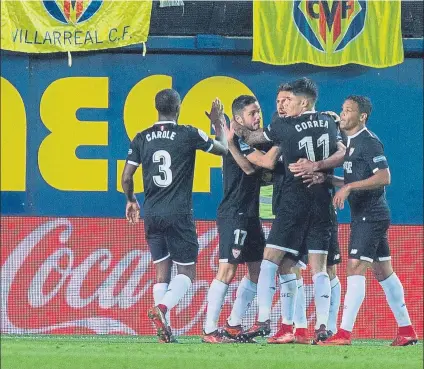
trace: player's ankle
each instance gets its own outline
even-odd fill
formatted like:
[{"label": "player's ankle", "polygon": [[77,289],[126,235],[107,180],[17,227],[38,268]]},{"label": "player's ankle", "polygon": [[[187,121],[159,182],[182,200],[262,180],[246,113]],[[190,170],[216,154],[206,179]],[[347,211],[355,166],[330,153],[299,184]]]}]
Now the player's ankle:
[{"label": "player's ankle", "polygon": [[296,328],[296,330],[295,335],[298,336],[307,336],[307,330],[308,332],[307,328]]},{"label": "player's ankle", "polygon": [[340,335],[345,338],[350,339],[351,337],[352,332],[345,330],[342,328],[341,327],[338,331],[338,335]]},{"label": "player's ankle", "polygon": [[399,327],[398,329],[398,333],[401,335],[415,335],[415,331],[411,324],[407,326]]},{"label": "player's ankle", "polygon": [[166,314],[168,310],[167,306],[162,304],[158,304],[157,306],[162,313],[165,314]]},{"label": "player's ankle", "polygon": [[293,333],[293,325],[291,324],[286,324],[282,323],[281,326],[281,328],[284,332],[289,333]]}]

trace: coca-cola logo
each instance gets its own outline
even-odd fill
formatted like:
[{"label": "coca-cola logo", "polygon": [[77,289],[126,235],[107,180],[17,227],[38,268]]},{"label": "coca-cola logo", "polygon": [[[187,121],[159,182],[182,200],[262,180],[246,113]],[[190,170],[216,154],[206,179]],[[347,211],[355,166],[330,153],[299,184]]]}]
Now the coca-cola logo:
[{"label": "coca-cola logo", "polygon": [[[72,220],[60,218],[46,221],[40,220],[38,225],[17,242],[16,248],[9,245],[10,252],[2,267],[2,298],[1,313],[2,331],[11,333],[84,332],[100,334],[116,333],[133,334],[153,333],[149,323],[145,318],[145,311],[153,304],[151,289],[154,283],[154,275],[150,256],[143,238],[143,228],[136,230],[123,222],[115,220],[119,233],[126,236],[125,243],[112,229],[106,235],[103,231],[111,224],[105,222],[104,227],[94,224],[95,220]],[[208,288],[217,271],[218,251],[218,238],[216,226],[199,229],[199,259],[207,268],[198,268],[198,275],[189,292],[173,311],[173,325],[175,334],[200,333],[205,315]],[[232,305],[236,289],[243,274],[242,270],[236,279],[231,283],[224,306],[224,316]],[[256,312],[256,303],[252,303],[247,316],[247,324],[252,323]],[[277,298],[272,313],[278,316],[279,304]],[[270,227],[265,228],[267,234]]]},{"label": "coca-cola logo", "polygon": [[[153,265],[144,236],[143,222],[133,227],[127,224],[125,220],[109,219],[71,219],[23,218],[3,217],[1,224],[2,263],[1,274],[1,332],[25,334],[34,333],[154,334],[153,330],[146,316],[146,312],[153,303],[152,288],[155,282]],[[201,334],[205,317],[208,288],[218,269],[218,235],[214,222],[197,222],[198,241],[200,246],[196,279],[189,292],[172,311],[171,323],[176,334]],[[241,265],[234,280],[230,285],[223,307],[221,324],[229,314],[234,301],[237,287],[245,272],[245,267]],[[310,276],[306,271],[304,277],[309,321],[314,320],[314,307],[311,303],[313,292]],[[403,281],[411,275],[422,273],[422,258],[415,263],[404,263],[410,267],[410,272],[398,270],[398,274]],[[370,296],[364,303],[364,312],[372,311],[373,304],[384,305],[384,294],[374,292],[372,298],[381,299],[373,301]],[[249,309],[243,322],[245,326],[251,325],[256,317],[257,306],[256,297]],[[280,317],[280,304],[277,292],[272,309],[273,331]],[[393,252],[402,242],[393,232],[388,234],[393,242]],[[421,242],[415,237],[405,237],[405,242],[413,246]],[[362,337],[370,336],[368,331],[361,328],[361,318],[356,324]],[[345,250],[348,240],[348,233],[343,230],[341,246]],[[338,268],[343,290],[345,287],[345,277],[343,268]],[[375,316],[366,316],[366,327],[373,327],[369,322],[376,320]],[[399,256],[405,258],[408,254],[401,251],[409,248],[399,246]],[[265,235],[269,232],[270,224],[264,224]],[[408,287],[408,296],[414,296],[415,291]],[[383,313],[384,319],[392,319],[388,309],[387,316]],[[422,315],[417,318],[412,317],[415,322],[422,321]],[[368,288],[374,288],[371,281]],[[422,325],[416,328],[422,331]]]}]

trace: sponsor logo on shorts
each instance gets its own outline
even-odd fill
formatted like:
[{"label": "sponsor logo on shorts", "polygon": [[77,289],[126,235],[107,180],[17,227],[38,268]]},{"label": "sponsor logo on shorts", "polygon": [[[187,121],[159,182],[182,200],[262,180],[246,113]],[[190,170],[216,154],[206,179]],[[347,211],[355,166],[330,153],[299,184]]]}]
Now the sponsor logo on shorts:
[{"label": "sponsor logo on shorts", "polygon": [[358,250],[356,249],[352,249],[350,253],[354,255],[357,254]]}]

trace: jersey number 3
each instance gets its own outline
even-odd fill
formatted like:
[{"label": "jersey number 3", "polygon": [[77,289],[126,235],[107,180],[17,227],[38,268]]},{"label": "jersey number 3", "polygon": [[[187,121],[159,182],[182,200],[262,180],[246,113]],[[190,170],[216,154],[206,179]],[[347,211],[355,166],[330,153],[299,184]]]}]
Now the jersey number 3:
[{"label": "jersey number 3", "polygon": [[[316,161],[314,148],[313,141],[311,136],[307,136],[300,140],[298,144],[299,146],[299,150],[300,150],[305,147],[308,160],[314,162]],[[322,146],[323,146],[323,159],[325,159],[329,157],[329,135],[330,134],[326,133],[320,136],[317,141],[317,147]]]},{"label": "jersey number 3", "polygon": [[154,153],[152,158],[154,163],[160,163],[158,169],[160,174],[152,177],[155,184],[159,187],[168,187],[172,182],[173,177],[172,172],[170,168],[171,164],[171,156],[167,151],[163,150],[159,150]]}]

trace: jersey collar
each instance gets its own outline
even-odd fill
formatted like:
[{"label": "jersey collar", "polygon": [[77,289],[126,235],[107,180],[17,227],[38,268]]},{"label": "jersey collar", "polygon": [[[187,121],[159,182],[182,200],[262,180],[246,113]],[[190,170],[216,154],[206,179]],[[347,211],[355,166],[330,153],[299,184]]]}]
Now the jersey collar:
[{"label": "jersey collar", "polygon": [[155,123],[154,124],[154,125],[163,124],[176,124],[176,122],[172,121],[159,121]]},{"label": "jersey collar", "polygon": [[349,146],[351,139],[355,138],[356,137],[364,131],[367,131],[367,129],[365,126],[364,128],[357,132],[353,135],[349,136],[347,136],[347,146]]}]

